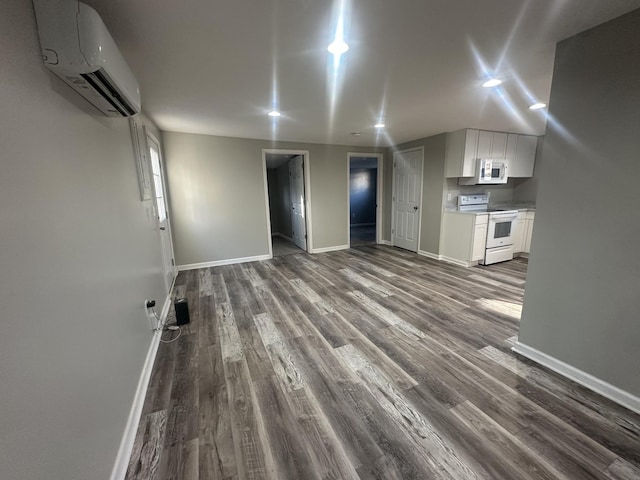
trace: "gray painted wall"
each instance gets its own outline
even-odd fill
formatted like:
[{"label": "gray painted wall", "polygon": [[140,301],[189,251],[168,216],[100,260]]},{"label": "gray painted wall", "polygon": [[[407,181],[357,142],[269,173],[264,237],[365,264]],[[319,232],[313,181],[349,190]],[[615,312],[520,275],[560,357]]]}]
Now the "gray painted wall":
[{"label": "gray painted wall", "polygon": [[[345,245],[348,243],[348,220],[349,216],[347,152],[353,148],[346,146],[326,145],[221,137],[171,132],[164,132],[164,141],[173,219],[174,244],[177,264],[182,265],[264,255],[268,254],[269,233],[266,226],[266,213],[262,158],[262,148],[272,148],[309,151],[311,188],[312,244],[315,249]],[[373,153],[383,150],[358,148],[358,152]]]},{"label": "gray painted wall", "polygon": [[640,283],[640,257],[637,252],[640,235],[640,190],[637,183],[640,178],[640,61],[640,9],[564,41],[558,44],[550,103],[550,117],[539,175],[538,199],[519,341],[636,395],[640,395],[640,323],[638,319],[638,287]]},{"label": "gray painted wall", "polygon": [[0,177],[0,265],[0,327],[0,475],[4,480],[109,478],[129,414],[140,374],[152,337],[142,306],[144,299],[164,300],[160,246],[149,202],[140,202],[131,138],[127,120],[105,118],[42,65],[31,1],[7,0],[0,15],[0,41],[3,53],[0,74],[0,151],[2,170]]},{"label": "gray painted wall", "polygon": [[538,138],[533,178],[523,179],[515,179],[515,183],[513,191],[513,200],[521,202],[536,202],[537,198],[539,179],[539,173],[543,159],[544,135]]}]

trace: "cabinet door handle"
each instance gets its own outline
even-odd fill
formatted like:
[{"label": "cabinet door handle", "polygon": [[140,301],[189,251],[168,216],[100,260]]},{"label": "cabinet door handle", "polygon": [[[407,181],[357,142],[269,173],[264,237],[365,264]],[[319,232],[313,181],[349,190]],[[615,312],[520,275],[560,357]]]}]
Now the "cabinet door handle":
[{"label": "cabinet door handle", "polygon": [[159,228],[159,229],[164,231],[165,229],[166,231],[166,227],[162,226],[160,227]]},{"label": "cabinet door handle", "polygon": [[418,206],[414,206],[413,208],[415,212],[416,211],[418,210]]}]

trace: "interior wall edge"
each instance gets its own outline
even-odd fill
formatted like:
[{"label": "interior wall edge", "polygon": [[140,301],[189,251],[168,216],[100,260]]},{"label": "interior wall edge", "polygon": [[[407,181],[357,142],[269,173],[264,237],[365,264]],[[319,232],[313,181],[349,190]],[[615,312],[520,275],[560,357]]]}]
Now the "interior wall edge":
[{"label": "interior wall edge", "polygon": [[543,352],[521,342],[517,342],[512,351],[537,363],[593,391],[636,413],[640,414],[640,398],[595,376],[577,368]]},{"label": "interior wall edge", "polygon": [[[156,330],[152,338],[142,370],[125,428],[110,478],[110,480],[124,480],[135,441],[136,433],[138,429],[145,400],[162,334],[163,330]],[[159,318],[160,324],[164,324],[167,318],[171,302],[173,287],[166,298]]]}]

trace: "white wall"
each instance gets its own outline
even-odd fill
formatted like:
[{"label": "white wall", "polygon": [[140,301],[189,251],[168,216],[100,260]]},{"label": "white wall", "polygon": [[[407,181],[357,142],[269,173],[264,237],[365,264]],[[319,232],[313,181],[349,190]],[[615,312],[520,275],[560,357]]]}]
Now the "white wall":
[{"label": "white wall", "polygon": [[[298,150],[308,150],[310,167],[310,192],[313,227],[311,237],[313,249],[341,246],[348,244],[348,223],[349,213],[346,160],[351,147],[343,146],[270,141],[168,132],[163,132],[171,203],[176,260],[179,266],[268,255],[269,239],[267,224],[262,158],[262,148]],[[375,153],[375,149],[359,149],[366,153]]]},{"label": "white wall", "polygon": [[145,298],[164,300],[159,243],[148,203],[140,202],[128,121],[103,117],[42,65],[31,1],[7,0],[0,9],[0,42],[3,57],[0,72],[0,226],[0,439],[0,476],[4,479],[105,479],[111,472],[152,335],[141,307]]},{"label": "white wall", "polygon": [[638,250],[640,235],[640,134],[640,9],[564,41],[558,45],[549,108],[549,117],[539,177],[537,206],[519,341],[634,395],[640,397],[640,324],[638,312],[638,297],[640,281],[640,256]]}]

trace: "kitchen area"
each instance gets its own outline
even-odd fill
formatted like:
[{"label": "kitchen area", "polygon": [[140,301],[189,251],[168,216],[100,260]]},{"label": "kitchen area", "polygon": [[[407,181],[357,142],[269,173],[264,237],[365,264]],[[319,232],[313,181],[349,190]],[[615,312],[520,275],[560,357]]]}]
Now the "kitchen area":
[{"label": "kitchen area", "polygon": [[445,161],[444,211],[442,215],[440,260],[466,267],[498,263],[529,254],[535,215],[536,180],[534,176],[535,162],[541,151],[542,139],[536,136],[468,129],[447,133]]}]

